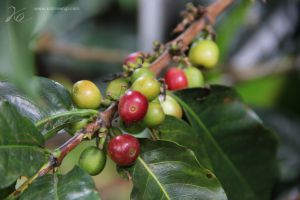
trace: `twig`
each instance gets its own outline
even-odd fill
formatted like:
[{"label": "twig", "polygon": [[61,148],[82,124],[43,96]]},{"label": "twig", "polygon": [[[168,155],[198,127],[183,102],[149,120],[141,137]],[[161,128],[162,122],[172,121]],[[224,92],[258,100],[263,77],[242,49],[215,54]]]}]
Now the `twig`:
[{"label": "twig", "polygon": [[[204,27],[205,29],[206,22],[205,18],[201,18],[193,23],[181,34],[173,40],[168,43],[173,43],[182,42],[183,46],[188,46],[197,35]],[[219,0],[214,3],[206,8],[206,12],[205,16],[209,19],[210,23],[215,23],[216,17],[222,13],[227,7],[233,3],[233,0]],[[165,50],[157,60],[153,62],[154,63],[150,66],[152,71],[156,74],[159,74],[169,63],[172,57],[172,56],[169,52],[169,48],[166,48]]]},{"label": "twig", "polygon": [[81,60],[99,61],[100,62],[114,63],[123,62],[124,58],[129,54],[129,52],[120,50],[114,50],[104,49],[93,47],[89,47],[72,44],[59,42],[54,37],[54,36],[49,33],[43,33],[39,38],[34,48],[35,51],[39,53],[49,53],[59,55],[63,55],[68,57],[75,58]]},{"label": "twig", "polygon": [[16,199],[23,191],[27,189],[30,184],[37,178],[45,175],[52,170],[59,166],[67,154],[80,144],[84,138],[93,136],[101,127],[109,128],[111,125],[112,118],[114,114],[117,110],[117,102],[113,102],[105,111],[100,113],[94,121],[88,124],[85,128],[81,130],[61,146],[54,151],[53,155],[52,155],[47,163],[43,165],[37,173],[23,184],[16,190],[7,197],[7,199]]},{"label": "twig", "polygon": [[[18,197],[32,182],[32,181],[38,177],[43,176],[60,165],[63,160],[68,153],[81,143],[83,139],[87,137],[91,137],[98,132],[99,128],[108,128],[111,126],[111,122],[117,110],[117,103],[113,102],[105,111],[100,113],[94,121],[90,123],[82,130],[57,149],[54,152],[47,163],[32,177],[22,185],[15,191],[9,195],[8,199],[14,199]],[[205,26],[206,19],[202,18],[193,23],[180,35],[174,40],[169,42],[168,44],[182,42],[184,46],[188,46],[192,41],[193,39]],[[211,23],[215,22],[217,16],[233,2],[233,0],[218,0],[213,4],[206,8],[206,18],[208,18]],[[163,69],[168,66],[171,56],[169,52],[169,46],[156,61],[154,61],[150,66],[151,70],[157,74]]]},{"label": "twig", "polygon": [[231,83],[232,84],[236,83],[255,79],[271,75],[284,73],[289,71],[295,67],[296,63],[296,58],[284,57],[282,58],[277,58],[270,61],[263,62],[257,65],[253,66],[246,67],[240,68],[232,66],[228,67],[225,67],[229,70],[227,72],[229,76]]}]

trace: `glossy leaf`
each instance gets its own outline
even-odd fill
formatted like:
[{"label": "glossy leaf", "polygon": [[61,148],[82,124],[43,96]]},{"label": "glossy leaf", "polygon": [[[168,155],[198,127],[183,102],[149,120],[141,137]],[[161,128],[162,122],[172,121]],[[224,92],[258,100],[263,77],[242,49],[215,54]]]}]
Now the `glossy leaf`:
[{"label": "glossy leaf", "polygon": [[44,138],[30,121],[30,120],[20,115],[15,107],[5,100],[1,100],[0,103],[0,181],[0,188],[4,188],[10,186],[20,175],[26,176],[30,176],[34,174],[41,166],[46,160],[45,153],[43,149],[38,147],[44,144]]},{"label": "glossy leaf", "polygon": [[192,151],[189,150],[172,142],[164,141],[141,140],[141,153],[135,164],[130,169],[134,187],[130,199],[137,200],[145,199],[150,200],[164,199],[181,200],[193,199],[202,200],[219,200],[227,199],[225,194],[220,184],[214,174],[213,174],[208,170],[200,166]]},{"label": "glossy leaf", "polygon": [[201,140],[205,145],[205,148],[210,159],[212,167],[211,169],[216,175],[222,184],[230,200],[265,200],[270,199],[271,191],[278,176],[278,164],[276,159],[277,141],[272,132],[265,128],[260,120],[255,113],[242,102],[239,96],[233,89],[223,86],[213,86],[208,89],[194,89],[184,90],[176,92],[176,98],[184,108],[187,117],[192,126],[200,136]]},{"label": "glossy leaf", "polygon": [[170,141],[175,142],[192,150],[197,158],[201,163],[202,165],[207,167],[211,166],[210,160],[205,149],[205,146],[200,137],[194,129],[188,124],[184,121],[176,118],[172,116],[166,116],[166,118],[164,122],[158,127],[158,130],[160,134],[160,139],[166,140]]},{"label": "glossy leaf", "polygon": [[8,100],[8,101],[16,106],[20,113],[25,116],[32,120],[34,123],[48,116],[52,115],[69,110],[73,108],[72,101],[70,94],[63,86],[55,82],[45,78],[36,78],[40,85],[42,89],[40,92],[40,98],[38,102],[29,97],[21,91],[19,90],[12,84],[4,81],[0,82],[0,97]]},{"label": "glossy leaf", "polygon": [[35,180],[29,188],[24,192],[20,198],[20,200],[31,200],[35,199],[52,200],[54,199],[59,200],[98,200],[100,199],[92,178],[86,173],[78,167],[74,167],[72,171],[71,171],[65,175],[57,175],[56,173],[53,175],[46,175]]},{"label": "glossy leaf", "polygon": [[58,83],[48,79],[44,78],[36,78],[37,81],[42,89],[39,94],[39,100],[34,100],[16,88],[13,84],[6,82],[0,82],[0,97],[5,99],[15,106],[22,115],[29,118],[33,122],[37,125],[40,131],[45,135],[54,130],[58,131],[57,128],[60,127],[60,129],[64,128],[66,124],[78,120],[79,117],[88,116],[98,113],[93,110],[78,110],[74,108],[72,101],[71,96],[68,90]]}]

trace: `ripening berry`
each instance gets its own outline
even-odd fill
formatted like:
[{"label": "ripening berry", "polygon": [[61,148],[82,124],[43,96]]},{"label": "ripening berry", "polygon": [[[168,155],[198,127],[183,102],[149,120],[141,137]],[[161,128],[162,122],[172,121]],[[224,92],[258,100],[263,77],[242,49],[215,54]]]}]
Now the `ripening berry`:
[{"label": "ripening berry", "polygon": [[203,66],[203,67],[208,69],[212,68],[217,64],[219,57],[219,49],[217,45],[214,41],[210,40],[199,40],[201,41],[197,41],[191,48],[189,52],[189,59],[192,64],[196,66]]},{"label": "ripening berry", "polygon": [[147,99],[144,95],[137,91],[128,90],[120,99],[118,107],[118,111],[121,118],[124,123],[128,125],[139,121],[143,119],[147,112],[148,107],[148,103]]},{"label": "ripening berry", "polygon": [[137,158],[140,152],[140,145],[138,140],[134,137],[132,135],[124,134],[125,135],[120,135],[110,140],[110,141],[108,145],[108,153],[111,158],[117,165],[124,166],[128,166],[133,164]]},{"label": "ripening berry", "polygon": [[82,80],[77,82],[73,85],[73,100],[77,107],[84,109],[97,109],[100,105],[102,100],[102,96],[101,93],[98,88],[93,82],[86,80]]},{"label": "ripening berry", "polygon": [[171,67],[166,73],[164,77],[164,78],[169,90],[177,90],[187,88],[188,84],[188,81],[186,76],[183,70],[179,68],[175,67]]},{"label": "ripening berry", "polygon": [[125,58],[125,59],[123,64],[126,65],[134,64],[138,62],[138,59],[142,57],[143,54],[140,52],[135,52],[130,54]]},{"label": "ripening berry", "polygon": [[166,99],[165,100],[161,102],[161,105],[165,114],[168,115],[174,116],[175,117],[179,119],[183,118],[182,117],[182,113],[183,115],[182,109],[181,107],[175,99],[168,95],[166,95]]}]

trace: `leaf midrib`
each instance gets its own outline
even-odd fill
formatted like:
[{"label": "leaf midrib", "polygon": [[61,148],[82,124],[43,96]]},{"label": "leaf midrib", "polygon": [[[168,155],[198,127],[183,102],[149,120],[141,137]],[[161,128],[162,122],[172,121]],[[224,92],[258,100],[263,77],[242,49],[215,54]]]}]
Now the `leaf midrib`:
[{"label": "leaf midrib", "polygon": [[148,172],[153,178],[157,183],[158,185],[161,189],[163,193],[168,200],[172,200],[171,199],[168,194],[164,187],[163,186],[159,181],[155,175],[143,160],[141,157],[138,157],[139,162],[141,163]]},{"label": "leaf midrib", "polygon": [[54,188],[54,192],[55,198],[57,200],[59,200],[58,187],[58,181],[59,179],[57,175],[55,174],[53,177],[54,184],[53,188],[54,186],[53,190]]},{"label": "leaf midrib", "polygon": [[249,190],[252,191],[253,195],[256,196],[255,194],[249,185],[246,181],[241,175],[240,173],[233,164],[226,154],[222,153],[222,150],[216,142],[214,138],[212,138],[212,137],[209,130],[208,129],[201,120],[192,109],[190,109],[188,105],[178,97],[174,95],[173,97],[189,112],[198,124],[204,131],[204,132],[209,139],[214,144],[216,148],[219,152],[223,159],[227,161],[227,162],[235,173]]}]

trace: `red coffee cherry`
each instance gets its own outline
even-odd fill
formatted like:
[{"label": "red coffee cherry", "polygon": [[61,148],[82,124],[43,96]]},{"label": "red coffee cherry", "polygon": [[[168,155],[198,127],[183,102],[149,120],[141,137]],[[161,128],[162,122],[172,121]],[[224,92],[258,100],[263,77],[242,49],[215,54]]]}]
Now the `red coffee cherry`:
[{"label": "red coffee cherry", "polygon": [[176,90],[180,89],[187,88],[188,84],[188,81],[186,76],[183,70],[179,68],[175,67],[171,67],[167,72],[164,77],[169,90]]},{"label": "red coffee cherry", "polygon": [[121,166],[128,166],[133,164],[137,158],[140,152],[140,145],[138,140],[134,137],[132,135],[124,134],[125,135],[120,135],[116,137],[111,140],[110,141],[108,145],[108,153],[112,160],[117,164]]},{"label": "red coffee cherry", "polygon": [[148,102],[146,97],[139,92],[130,90],[128,90],[120,99],[118,107],[118,111],[121,118],[124,123],[129,124],[139,121],[143,119],[147,112],[148,106]]},{"label": "red coffee cherry", "polygon": [[129,54],[125,59],[123,64],[125,65],[129,65],[131,63],[137,63],[139,57],[142,57],[142,53],[140,52],[136,52]]}]

